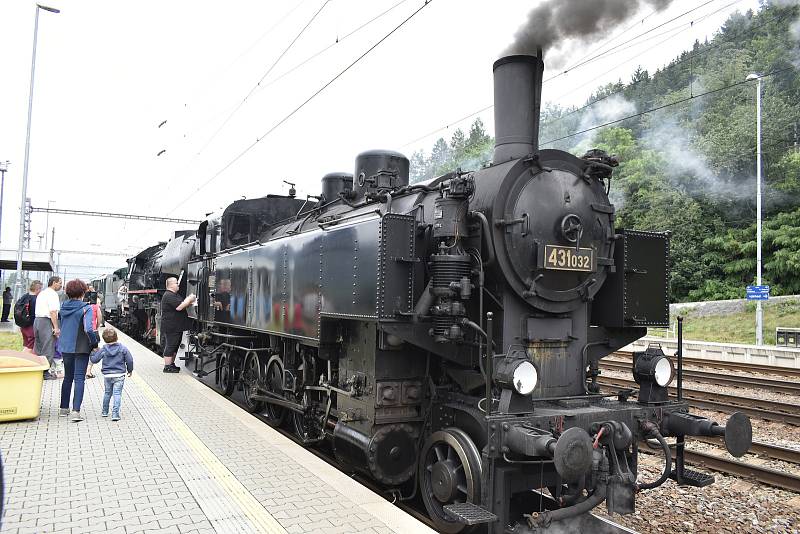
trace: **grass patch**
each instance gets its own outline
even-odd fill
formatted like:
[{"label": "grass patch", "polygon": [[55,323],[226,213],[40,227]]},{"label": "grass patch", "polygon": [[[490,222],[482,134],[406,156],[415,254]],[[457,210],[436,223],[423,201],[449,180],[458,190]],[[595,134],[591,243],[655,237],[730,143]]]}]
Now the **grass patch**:
[{"label": "grass patch", "polygon": [[0,350],[22,350],[23,347],[22,342],[22,338],[21,334],[17,333],[5,332],[0,332]]},{"label": "grass patch", "polygon": [[[684,318],[684,338],[690,340],[698,340],[716,342],[750,344],[755,344],[755,302],[747,302],[744,311],[725,315],[697,316],[690,312]],[[800,300],[778,301],[763,306],[763,339],[765,345],[775,345],[775,331],[776,327],[800,328]],[[675,337],[675,333],[660,329],[650,329],[647,334],[662,337]]]}]

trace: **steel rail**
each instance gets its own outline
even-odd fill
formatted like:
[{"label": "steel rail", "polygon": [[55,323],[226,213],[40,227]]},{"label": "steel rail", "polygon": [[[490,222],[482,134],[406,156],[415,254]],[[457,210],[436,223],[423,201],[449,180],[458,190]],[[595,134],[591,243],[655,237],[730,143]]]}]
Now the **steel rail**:
[{"label": "steel rail", "polygon": [[[770,444],[762,442],[753,442],[748,453],[753,454],[773,460],[783,461],[789,463],[800,465],[800,450]],[[722,438],[697,436],[691,436],[691,440],[721,447],[725,447]]]},{"label": "steel rail", "polygon": [[795,492],[800,493],[800,476],[771,468],[742,462],[706,453],[685,449],[685,460],[691,464],[698,465],[716,471],[751,479],[761,483]]},{"label": "steel rail", "polygon": [[[713,359],[697,358],[693,358],[684,356],[683,360],[685,365],[692,365],[702,367],[708,367],[729,370],[757,373],[763,373],[783,376],[800,378],[800,368],[778,366],[738,362],[731,362]],[[627,359],[632,358],[632,353],[628,351],[616,351],[610,356],[623,357]]]},{"label": "steel rail", "polygon": [[[731,413],[739,411],[757,418],[800,426],[800,406],[791,404],[733,395],[729,395],[683,388],[684,399],[693,407],[719,411],[725,413]],[[612,390],[619,388],[633,390],[638,389],[638,385],[632,380],[604,377],[598,381],[600,385]],[[670,396],[674,397],[676,389],[670,387]]]},{"label": "steel rail", "polygon": [[[708,453],[684,449],[684,459],[689,464],[706,468],[711,470],[752,480],[761,483],[798,493],[800,493],[800,476],[773,468],[751,464]],[[641,446],[638,451],[650,455],[658,455],[659,453],[648,450],[646,446]],[[671,450],[671,456],[676,460],[676,451],[673,443]],[[717,444],[713,440],[708,443]]]},{"label": "steel rail", "polygon": [[[689,381],[746,388],[762,388],[777,392],[800,395],[800,382],[779,380],[757,377],[738,376],[705,371],[690,370],[684,368],[683,373],[684,379]],[[606,360],[600,362],[600,366],[609,369],[631,371],[631,364],[626,362]],[[684,358],[684,364],[688,363],[686,358]]]}]

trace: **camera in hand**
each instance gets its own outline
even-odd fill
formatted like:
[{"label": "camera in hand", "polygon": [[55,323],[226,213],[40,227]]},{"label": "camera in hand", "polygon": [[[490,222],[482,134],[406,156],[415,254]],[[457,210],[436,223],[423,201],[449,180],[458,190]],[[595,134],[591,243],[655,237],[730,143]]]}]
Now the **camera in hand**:
[{"label": "camera in hand", "polygon": [[95,304],[97,301],[98,297],[98,293],[95,291],[88,291],[90,292],[86,292],[83,301],[88,303]]}]

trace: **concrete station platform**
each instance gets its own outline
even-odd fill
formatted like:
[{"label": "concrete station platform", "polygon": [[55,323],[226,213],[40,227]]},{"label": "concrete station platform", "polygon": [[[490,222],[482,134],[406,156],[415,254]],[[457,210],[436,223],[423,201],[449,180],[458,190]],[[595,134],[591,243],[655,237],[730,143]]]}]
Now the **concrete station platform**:
[{"label": "concrete station platform", "polygon": [[45,381],[40,419],[0,424],[0,449],[3,459],[6,500],[1,532],[11,534],[36,533],[139,533],[422,533],[434,531],[346,475],[195,380],[184,369],[178,374],[164,374],[162,359],[123,335],[121,340],[132,350],[136,372],[125,382],[120,422],[100,417],[104,382],[96,365],[96,378],[88,380],[82,410],[86,419],[78,424],[58,416],[61,380]]}]

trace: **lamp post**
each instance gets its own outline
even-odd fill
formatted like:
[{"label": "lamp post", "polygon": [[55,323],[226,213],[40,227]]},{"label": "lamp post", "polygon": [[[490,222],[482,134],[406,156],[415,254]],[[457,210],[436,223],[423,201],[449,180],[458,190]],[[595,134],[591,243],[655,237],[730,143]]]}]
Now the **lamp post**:
[{"label": "lamp post", "polygon": [[2,241],[2,235],[1,231],[2,225],[2,211],[3,203],[4,181],[5,173],[8,169],[9,162],[7,159],[6,161],[0,161],[0,216],[0,241]]},{"label": "lamp post", "polygon": [[42,10],[58,14],[61,10],[39,4],[36,4],[31,71],[30,87],[28,109],[26,138],[21,201],[20,219],[19,238],[17,256],[17,278],[15,284],[15,298],[19,298],[23,293],[22,272],[23,246],[24,241],[25,225],[28,171],[32,109],[32,102],[34,91],[34,80],[36,56],[36,50],[38,31],[39,10]]},{"label": "lamp post", "polygon": [[[757,208],[757,270],[756,285],[761,286],[762,282],[762,240],[761,221],[762,217],[761,208],[761,106],[761,75],[754,73],[747,76],[746,81],[757,80],[756,91],[756,111],[757,121],[756,129],[757,143],[757,159],[756,164],[757,190],[756,194]],[[763,345],[763,320],[761,300],[756,300],[756,345]]]}]

